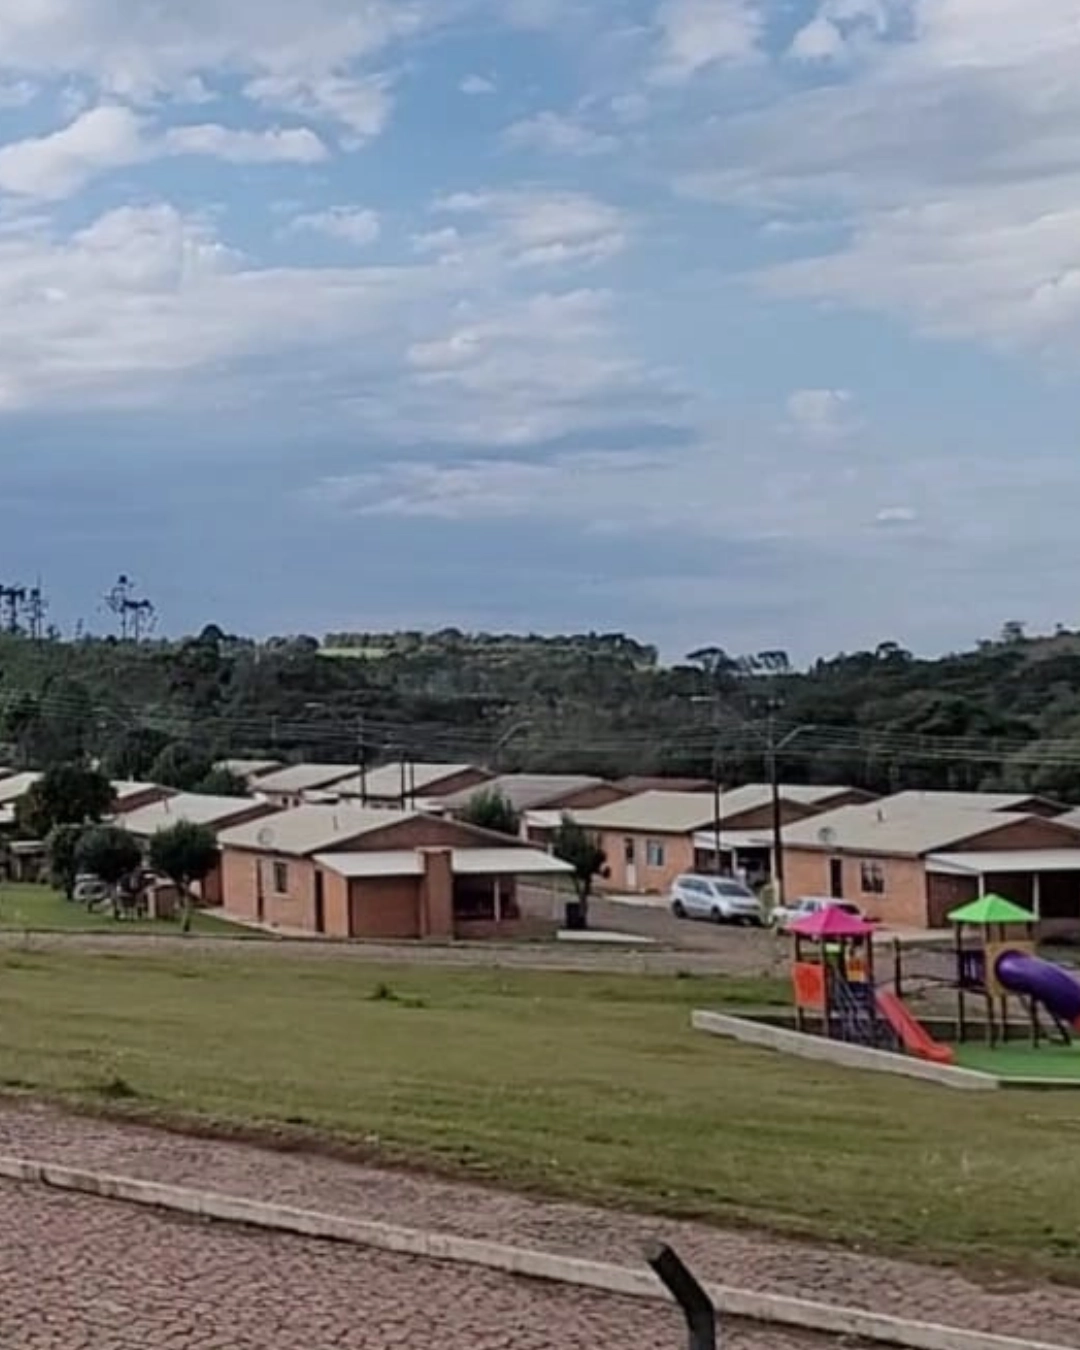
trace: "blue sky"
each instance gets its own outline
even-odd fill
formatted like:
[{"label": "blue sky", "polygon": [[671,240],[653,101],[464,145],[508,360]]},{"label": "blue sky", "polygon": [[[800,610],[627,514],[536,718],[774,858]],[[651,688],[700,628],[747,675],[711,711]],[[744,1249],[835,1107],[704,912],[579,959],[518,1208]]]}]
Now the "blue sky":
[{"label": "blue sky", "polygon": [[120,570],[134,574],[173,632],[211,622],[254,633],[404,626],[630,630],[674,655],[706,641],[740,649],[786,646],[801,657],[896,637],[924,651],[960,646],[1016,617],[1036,626],[1080,622],[1073,572],[1080,487],[1076,362],[1080,346],[1080,0],[511,0],[174,0],[7,0],[0,10],[0,433],[6,485],[0,580],[44,579],[59,623],[102,623],[100,598]]}]

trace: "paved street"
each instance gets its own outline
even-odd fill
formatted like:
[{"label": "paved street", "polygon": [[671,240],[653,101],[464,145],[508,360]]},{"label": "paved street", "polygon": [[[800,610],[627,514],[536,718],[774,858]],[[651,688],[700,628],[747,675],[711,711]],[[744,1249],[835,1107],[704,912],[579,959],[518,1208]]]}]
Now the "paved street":
[{"label": "paved street", "polygon": [[[32,1186],[0,1183],[0,1343],[8,1350],[345,1350],[588,1350],[676,1350],[686,1339],[677,1316],[665,1307],[330,1244],[183,1220],[103,1201],[65,1195]],[[732,1350],[829,1350],[829,1341],[745,1326],[733,1328],[725,1344]]]},{"label": "paved street", "polygon": [[[638,1264],[643,1241],[658,1236],[671,1242],[702,1276],[716,1282],[863,1307],[867,1310],[1072,1346],[1080,1344],[1080,1290],[996,1278],[984,1288],[954,1271],[686,1222],[672,1222],[527,1197],[478,1186],[383,1170],[304,1153],[278,1153],[240,1143],[223,1143],[67,1115],[47,1108],[0,1105],[0,1152],[345,1215],[443,1231],[626,1264]],[[523,1328],[536,1325],[523,1290],[544,1298],[540,1317],[555,1318],[555,1308],[578,1307],[576,1295],[438,1268],[416,1274],[417,1266],[316,1244],[217,1230],[198,1230],[196,1249],[188,1256],[183,1225],[164,1243],[151,1230],[163,1220],[139,1211],[118,1211],[108,1204],[0,1187],[0,1345],[46,1350],[101,1350],[173,1343],[160,1340],[13,1340],[4,1335],[3,1308],[13,1269],[24,1283],[47,1279],[53,1298],[99,1299],[101,1309],[144,1308],[141,1281],[156,1282],[162,1274],[182,1308],[207,1303],[199,1291],[216,1290],[224,1243],[229,1242],[223,1298],[234,1284],[282,1320],[281,1340],[261,1340],[266,1350],[318,1350],[318,1345],[295,1340],[291,1293],[282,1311],[278,1249],[286,1246],[303,1267],[326,1273],[323,1296],[308,1311],[345,1297],[354,1339],[325,1340],[326,1346],[394,1346],[395,1339],[363,1340],[356,1323],[382,1306],[386,1279],[368,1274],[403,1268],[414,1284],[451,1304],[477,1303],[477,1318],[507,1299],[522,1327],[522,1339],[498,1339],[498,1328],[455,1342],[448,1334],[415,1336],[409,1343],[419,1348],[585,1345],[587,1341],[527,1339]],[[613,1329],[626,1346],[678,1344],[645,1308],[616,1306],[596,1316],[623,1318]],[[175,1350],[224,1350],[250,1341],[192,1340],[177,1340]],[[765,1345],[783,1350],[802,1344],[774,1336],[731,1341],[729,1347]],[[267,1255],[247,1257],[253,1243],[263,1243]],[[598,1350],[618,1338],[588,1342]],[[64,1214],[78,1216],[65,1227]],[[332,1282],[345,1269],[340,1287]]]}]

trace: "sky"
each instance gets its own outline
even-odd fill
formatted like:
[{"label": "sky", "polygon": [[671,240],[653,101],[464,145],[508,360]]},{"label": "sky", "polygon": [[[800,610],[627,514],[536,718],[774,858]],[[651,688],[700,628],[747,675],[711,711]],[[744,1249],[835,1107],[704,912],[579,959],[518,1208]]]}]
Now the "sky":
[{"label": "sky", "polygon": [[0,582],[43,581],[60,627],[106,625],[102,597],[122,571],[156,602],[167,632],[219,625],[256,634],[412,627],[628,631],[675,656],[702,644],[812,656],[897,639],[922,652],[958,648],[1016,618],[1034,627],[1080,624],[1080,446],[1080,0],[445,0],[5,0],[0,9]]}]

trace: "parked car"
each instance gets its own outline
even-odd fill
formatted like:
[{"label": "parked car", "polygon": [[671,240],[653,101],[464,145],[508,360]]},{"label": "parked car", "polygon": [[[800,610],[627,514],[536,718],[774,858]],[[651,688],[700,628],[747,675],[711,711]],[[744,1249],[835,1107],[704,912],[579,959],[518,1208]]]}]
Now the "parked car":
[{"label": "parked car", "polygon": [[77,876],[73,893],[73,901],[91,906],[103,903],[110,898],[110,889],[100,878],[93,874],[84,873]]},{"label": "parked car", "polygon": [[787,932],[792,924],[829,908],[837,908],[857,918],[866,920],[866,916],[856,904],[839,898],[810,896],[804,896],[793,900],[790,904],[778,906],[774,909],[771,919],[773,925],[778,931]]},{"label": "parked car", "polygon": [[678,918],[707,920],[718,923],[731,922],[761,926],[765,919],[760,901],[746,885],[732,878],[695,874],[686,874],[677,878],[672,887],[671,898],[672,913]]}]

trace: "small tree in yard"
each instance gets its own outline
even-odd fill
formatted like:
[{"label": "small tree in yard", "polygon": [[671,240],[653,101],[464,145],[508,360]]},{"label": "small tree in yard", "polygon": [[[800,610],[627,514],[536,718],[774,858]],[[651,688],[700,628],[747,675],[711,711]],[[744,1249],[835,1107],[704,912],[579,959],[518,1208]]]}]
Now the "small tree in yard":
[{"label": "small tree in yard", "polygon": [[17,821],[20,829],[37,839],[45,839],[56,826],[79,825],[98,821],[113,808],[115,796],[110,780],[99,771],[77,764],[59,765],[45,773],[18,802],[16,808]]},{"label": "small tree in yard", "polygon": [[79,871],[79,846],[86,827],[79,824],[56,825],[50,832],[45,842],[50,881],[55,888],[61,891],[69,901],[73,899],[76,881]]},{"label": "small tree in yard", "polygon": [[192,887],[203,880],[212,872],[218,861],[218,850],[216,838],[212,830],[204,826],[181,820],[171,827],[158,831],[151,840],[150,849],[151,866],[174,882],[180,891],[183,910],[183,932],[190,932],[192,918]]},{"label": "small tree in yard", "polygon": [[570,864],[574,870],[573,875],[574,885],[583,925],[588,926],[588,907],[595,879],[606,874],[606,857],[603,851],[581,825],[565,814],[553,838],[553,852],[556,857]]},{"label": "small tree in yard", "polygon": [[510,836],[518,836],[520,828],[520,816],[506,796],[497,789],[481,789],[472,795],[460,814],[460,818],[468,824]]},{"label": "small tree in yard", "polygon": [[75,854],[78,870],[94,874],[112,890],[115,896],[116,888],[139,867],[142,861],[141,847],[135,837],[127,831],[115,826],[99,825],[85,831],[79,841]]}]

